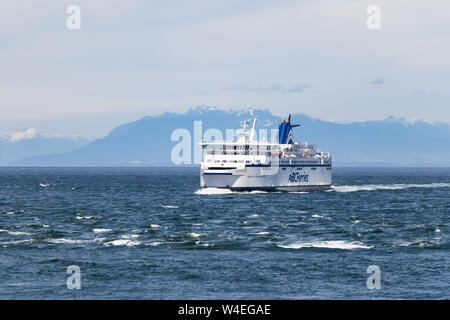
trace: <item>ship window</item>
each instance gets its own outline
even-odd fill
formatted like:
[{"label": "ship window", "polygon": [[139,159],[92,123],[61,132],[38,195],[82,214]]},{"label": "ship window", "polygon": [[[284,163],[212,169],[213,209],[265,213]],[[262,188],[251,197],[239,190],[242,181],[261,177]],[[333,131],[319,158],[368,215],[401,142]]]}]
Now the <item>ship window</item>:
[{"label": "ship window", "polygon": [[285,169],[287,168],[282,168],[283,171],[287,170]]}]

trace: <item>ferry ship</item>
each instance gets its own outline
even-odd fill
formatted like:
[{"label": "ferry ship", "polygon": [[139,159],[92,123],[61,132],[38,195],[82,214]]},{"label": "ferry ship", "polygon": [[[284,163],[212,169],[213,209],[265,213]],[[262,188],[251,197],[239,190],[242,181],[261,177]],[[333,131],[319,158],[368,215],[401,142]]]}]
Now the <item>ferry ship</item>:
[{"label": "ferry ship", "polygon": [[[255,129],[257,118],[252,114],[253,118],[245,121],[242,128],[236,131],[236,138],[231,141],[213,141],[207,142],[202,140],[200,144],[203,150],[203,159],[200,170],[200,187],[205,188],[224,188],[241,191],[250,191],[254,190],[298,192],[305,191],[320,191],[330,189],[332,181],[332,159],[330,153],[318,150],[315,145],[296,142],[293,135],[293,128],[300,125],[291,124],[291,115],[279,125],[277,141],[271,142],[264,140],[256,140]],[[247,123],[252,122],[251,129],[247,129]]]}]

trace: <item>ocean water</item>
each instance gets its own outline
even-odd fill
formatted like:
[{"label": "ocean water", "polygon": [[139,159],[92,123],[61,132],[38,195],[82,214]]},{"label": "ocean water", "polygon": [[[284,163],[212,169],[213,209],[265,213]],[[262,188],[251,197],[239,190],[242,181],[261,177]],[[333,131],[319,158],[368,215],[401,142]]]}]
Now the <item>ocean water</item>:
[{"label": "ocean water", "polygon": [[[450,168],[333,168],[333,190],[326,192],[296,193],[232,192],[225,190],[199,190],[198,168],[0,168],[0,299],[382,299],[450,299]],[[80,268],[81,288],[69,290],[66,283],[68,277],[67,266],[75,265]],[[377,265],[380,271],[380,289],[369,289],[367,267]]]}]

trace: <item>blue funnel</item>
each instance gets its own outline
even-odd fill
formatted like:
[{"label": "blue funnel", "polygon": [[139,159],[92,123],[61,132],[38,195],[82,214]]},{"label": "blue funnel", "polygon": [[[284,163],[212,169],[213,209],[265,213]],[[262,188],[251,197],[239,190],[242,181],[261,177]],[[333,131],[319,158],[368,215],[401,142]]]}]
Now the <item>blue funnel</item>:
[{"label": "blue funnel", "polygon": [[[291,116],[290,114],[288,120],[282,120],[284,121],[280,124],[278,134],[278,143],[281,144],[287,144],[288,142],[288,138],[291,132],[293,127],[296,127],[300,125],[296,124],[291,124],[290,121]],[[292,140],[290,140],[289,143],[292,143]]]}]

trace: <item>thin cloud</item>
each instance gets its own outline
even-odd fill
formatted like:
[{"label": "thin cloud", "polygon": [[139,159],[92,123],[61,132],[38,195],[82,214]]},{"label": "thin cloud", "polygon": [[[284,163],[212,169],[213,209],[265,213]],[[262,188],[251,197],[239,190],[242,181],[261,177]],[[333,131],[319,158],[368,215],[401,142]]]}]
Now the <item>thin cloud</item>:
[{"label": "thin cloud", "polygon": [[262,86],[261,85],[255,86],[240,85],[234,86],[230,86],[226,88],[227,90],[240,91],[257,92],[274,91],[278,91],[282,89],[284,87],[281,85],[274,84],[276,85]]},{"label": "thin cloud", "polygon": [[282,90],[283,93],[301,93],[305,91],[307,89],[312,88],[312,86],[308,84],[302,84],[298,85],[286,88],[287,89]]},{"label": "thin cloud", "polygon": [[375,85],[382,85],[384,83],[384,79],[382,78],[377,78],[379,79],[372,80],[370,83],[370,84]]},{"label": "thin cloud", "polygon": [[278,84],[269,85],[265,86],[264,85],[252,86],[243,85],[230,86],[225,89],[228,90],[237,91],[252,92],[270,92],[293,93],[302,93],[305,89],[312,88],[312,86],[308,84],[303,84],[288,86]]}]

